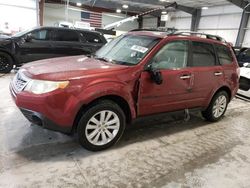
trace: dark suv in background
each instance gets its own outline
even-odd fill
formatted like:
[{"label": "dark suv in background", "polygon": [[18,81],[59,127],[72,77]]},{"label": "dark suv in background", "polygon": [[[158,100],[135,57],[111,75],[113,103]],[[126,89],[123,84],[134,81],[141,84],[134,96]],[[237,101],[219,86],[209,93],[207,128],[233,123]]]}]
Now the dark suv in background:
[{"label": "dark suv in background", "polygon": [[19,66],[24,63],[42,59],[64,56],[81,55],[81,54],[86,55],[90,54],[96,51],[106,43],[106,40],[102,34],[98,32],[94,31],[75,29],[62,28],[54,27],[41,27],[33,29],[27,31],[21,32],[9,38],[5,37],[0,38],[0,73],[6,73],[10,72],[14,65]]}]

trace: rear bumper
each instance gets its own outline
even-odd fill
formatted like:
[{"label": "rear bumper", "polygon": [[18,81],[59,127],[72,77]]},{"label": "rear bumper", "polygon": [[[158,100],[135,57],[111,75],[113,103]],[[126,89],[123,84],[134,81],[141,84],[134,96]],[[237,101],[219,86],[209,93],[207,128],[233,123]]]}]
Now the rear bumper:
[{"label": "rear bumper", "polygon": [[19,108],[23,115],[32,123],[42,127],[48,129],[65,133],[70,133],[71,131],[71,127],[63,127],[59,125],[58,125],[54,122],[40,113],[38,112],[37,112],[22,108]]}]

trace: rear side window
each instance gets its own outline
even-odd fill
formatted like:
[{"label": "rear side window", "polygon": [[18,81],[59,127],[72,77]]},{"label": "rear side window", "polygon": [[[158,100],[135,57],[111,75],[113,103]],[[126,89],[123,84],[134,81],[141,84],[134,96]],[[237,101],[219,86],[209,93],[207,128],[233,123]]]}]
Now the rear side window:
[{"label": "rear side window", "polygon": [[53,36],[54,41],[73,41],[71,42],[79,41],[79,36],[77,32],[73,31],[68,31],[60,30],[56,30],[58,31],[54,31],[54,38]]},{"label": "rear side window", "polygon": [[214,66],[216,63],[216,58],[214,50],[213,45],[207,43],[199,42],[192,42],[192,46],[193,56],[192,66]]},{"label": "rear side window", "polygon": [[233,60],[231,52],[228,47],[220,45],[215,45],[215,48],[217,52],[219,60],[221,65],[230,64],[234,61]]},{"label": "rear side window", "polygon": [[85,38],[87,42],[92,43],[102,43],[102,41],[100,37],[98,35],[86,32],[82,32],[83,37]]}]

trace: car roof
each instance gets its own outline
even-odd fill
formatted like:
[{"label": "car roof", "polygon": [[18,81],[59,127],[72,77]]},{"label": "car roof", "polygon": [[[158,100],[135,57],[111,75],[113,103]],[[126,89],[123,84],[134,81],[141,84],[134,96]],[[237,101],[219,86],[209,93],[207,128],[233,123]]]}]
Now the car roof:
[{"label": "car roof", "polygon": [[[136,35],[141,35],[154,37],[162,39],[167,38],[180,38],[180,37],[184,39],[193,40],[198,40],[204,42],[214,43],[221,44],[228,46],[230,44],[225,41],[221,41],[219,40],[206,38],[194,35],[184,35],[176,33],[177,34],[173,33],[158,31],[147,31],[144,30],[140,31],[131,31],[127,34]],[[220,36],[216,36],[214,37],[218,37]],[[206,35],[205,33],[204,35]]]},{"label": "car roof", "polygon": [[127,34],[136,35],[142,35],[154,37],[159,38],[164,38],[168,35],[167,34],[166,32],[154,31],[131,31]]},{"label": "car roof", "polygon": [[71,28],[62,27],[48,26],[37,26],[39,27],[35,27],[34,30],[37,29],[54,29],[63,30],[67,30],[71,31],[74,30],[72,31],[86,32],[99,34],[103,34],[101,32],[85,29]]}]

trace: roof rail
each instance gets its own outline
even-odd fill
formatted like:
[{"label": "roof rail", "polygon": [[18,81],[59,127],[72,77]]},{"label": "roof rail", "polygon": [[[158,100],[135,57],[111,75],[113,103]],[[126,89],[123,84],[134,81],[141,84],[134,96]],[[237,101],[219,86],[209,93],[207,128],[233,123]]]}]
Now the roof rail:
[{"label": "roof rail", "polygon": [[149,31],[162,32],[166,32],[166,34],[172,34],[176,32],[178,30],[174,28],[159,27],[155,28],[148,28],[134,29],[130,31]]},{"label": "roof rail", "polygon": [[204,36],[208,39],[219,40],[217,41],[225,42],[226,44],[226,40],[221,37],[217,35],[208,34],[204,33],[196,32],[189,31],[186,31],[182,32],[177,32],[170,34],[173,35],[181,35],[186,36],[193,35],[200,36],[200,37]]}]

